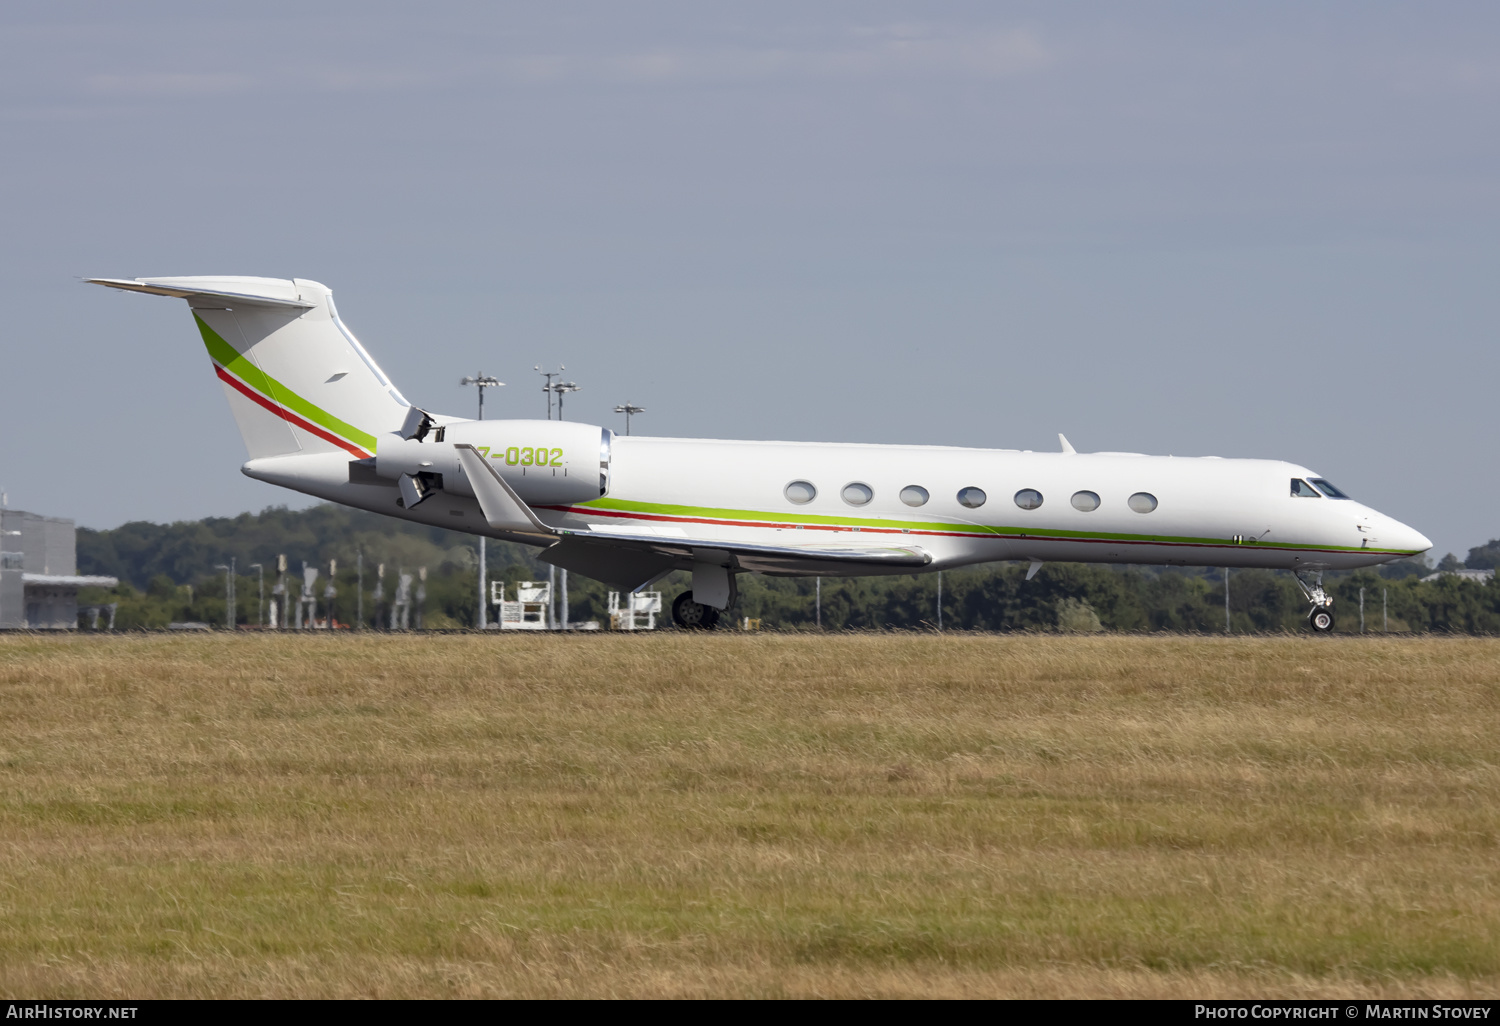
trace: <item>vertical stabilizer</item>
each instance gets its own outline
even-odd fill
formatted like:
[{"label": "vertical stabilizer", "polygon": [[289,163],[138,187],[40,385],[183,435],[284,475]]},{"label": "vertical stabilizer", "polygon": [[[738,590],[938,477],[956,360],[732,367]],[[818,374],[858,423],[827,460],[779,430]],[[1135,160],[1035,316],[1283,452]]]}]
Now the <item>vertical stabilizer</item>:
[{"label": "vertical stabilizer", "polygon": [[374,455],[377,435],[400,429],[409,404],[339,319],[330,290],[314,281],[239,277],[89,279],[114,288],[185,298],[252,459],[302,452],[309,453],[343,451],[356,458]]}]

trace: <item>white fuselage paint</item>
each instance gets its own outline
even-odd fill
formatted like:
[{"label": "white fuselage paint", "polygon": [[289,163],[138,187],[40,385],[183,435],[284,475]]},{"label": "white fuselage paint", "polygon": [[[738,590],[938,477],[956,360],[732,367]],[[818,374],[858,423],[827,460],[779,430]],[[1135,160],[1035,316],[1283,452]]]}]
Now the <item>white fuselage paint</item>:
[{"label": "white fuselage paint", "polygon": [[[918,545],[934,554],[931,569],[998,560],[1028,560],[1295,568],[1346,568],[1386,562],[1430,547],[1420,533],[1353,500],[1292,498],[1290,479],[1319,476],[1303,467],[1278,461],[1104,454],[1066,454],[915,446],[739,442],[645,438],[617,438],[610,499],[654,504],[707,506],[770,513],[767,523],[746,530],[785,539],[789,531],[831,531]],[[817,487],[817,498],[805,505],[793,505],[782,494],[791,480],[806,480]],[[875,497],[864,507],[850,507],[840,496],[850,482],[870,485]],[[1146,514],[1131,511],[1126,499],[1139,491],[1156,496],[1158,508]],[[848,522],[798,527],[775,522],[790,513]],[[925,488],[931,498],[919,508],[902,503],[899,492],[911,484]],[[961,506],[957,493],[970,486],[984,490],[988,499],[977,509]],[[1020,509],[1012,497],[1025,488],[1041,492],[1044,501],[1038,509]],[[1100,505],[1087,513],[1072,507],[1071,497],[1082,490],[1098,494]],[[692,533],[692,518],[663,517]]]},{"label": "white fuselage paint", "polygon": [[[614,436],[606,471],[607,495],[582,501],[532,501],[541,520],[557,528],[670,532],[671,536],[780,546],[829,542],[915,546],[932,554],[931,570],[999,560],[1068,561],[1305,569],[1345,569],[1382,563],[1425,551],[1431,543],[1417,531],[1351,499],[1293,497],[1290,481],[1319,476],[1305,467],[1280,461],[1110,454],[1042,453],[945,447],[736,441]],[[344,454],[300,455],[253,460],[243,468],[248,475],[330,500],[414,521],[474,533],[491,534],[453,458],[454,442],[492,446],[496,458],[521,432],[538,444],[549,429],[571,440],[564,465],[571,480],[591,481],[600,473],[598,448],[586,442],[602,429],[558,422],[447,421],[445,441],[416,443],[382,435],[376,463],[416,444],[445,475],[444,490],[410,511],[397,507],[393,480],[353,479]],[[785,498],[786,485],[795,479],[813,483],[817,497],[801,506]],[[868,484],[875,497],[860,508],[840,498],[846,484]],[[904,504],[898,496],[908,484],[925,488],[931,498],[919,508]],[[1151,493],[1159,503],[1151,513],[1135,513],[1126,502],[1136,492]],[[1021,509],[1012,498],[1021,489],[1035,489],[1045,498],[1039,509]],[[965,508],[956,496],[969,486],[984,490],[988,498],[978,509]],[[1075,510],[1069,498],[1085,489],[1101,497],[1097,510]],[[524,480],[502,462],[496,465],[512,484]]]}]

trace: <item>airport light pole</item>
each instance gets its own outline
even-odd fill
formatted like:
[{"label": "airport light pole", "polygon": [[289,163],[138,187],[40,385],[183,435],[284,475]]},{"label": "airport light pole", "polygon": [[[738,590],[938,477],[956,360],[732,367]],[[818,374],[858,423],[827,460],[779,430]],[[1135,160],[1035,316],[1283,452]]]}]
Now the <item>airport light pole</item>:
[{"label": "airport light pole", "polygon": [[626,434],[628,437],[631,433],[631,415],[646,412],[645,408],[637,406],[628,401],[625,404],[616,406],[613,412],[625,414]]},{"label": "airport light pole", "polygon": [[[563,403],[565,394],[578,391],[581,387],[572,382],[559,382],[549,385],[550,391],[557,393],[558,421],[563,420]],[[550,418],[550,401],[549,403],[549,420]]]},{"label": "airport light pole", "polygon": [[478,420],[484,420],[484,389],[491,387],[503,387],[504,383],[493,377],[481,373],[475,376],[465,376],[459,383],[464,386],[474,385],[478,390]]},{"label": "airport light pole", "polygon": [[215,569],[223,569],[226,573],[226,616],[227,628],[232,631],[234,629],[237,618],[237,612],[235,598],[235,557],[232,557],[229,565],[222,564],[216,565]]},{"label": "airport light pole", "polygon": [[260,563],[253,563],[250,567],[258,570],[258,575],[257,627],[264,627],[264,582],[263,565]]},{"label": "airport light pole", "polygon": [[[486,581],[487,547],[487,537],[481,533],[479,539],[478,580],[478,613],[476,622],[480,630],[487,629]],[[465,386],[472,385],[476,386],[478,391],[478,421],[484,421],[484,390],[489,387],[503,387],[504,383],[491,376],[487,376],[482,373],[462,378],[460,384]]]},{"label": "airport light pole", "polygon": [[[551,396],[554,392],[557,397],[558,421],[563,420],[563,406],[564,398],[567,393],[579,391],[582,387],[572,382],[552,381],[552,376],[560,377],[566,365],[560,365],[557,373],[541,372],[539,366],[535,368],[546,377],[547,383],[543,389],[548,392],[548,419],[551,420]],[[549,565],[548,577],[549,585],[549,607],[551,626],[555,628],[559,626],[558,618],[559,597],[555,587],[558,582],[557,567]],[[567,570],[563,569],[561,575],[561,627],[566,628],[568,624],[567,597]]]},{"label": "airport light pole", "polygon": [[324,591],[324,597],[326,601],[326,611],[327,629],[333,630],[336,624],[335,615],[336,579],[337,563],[336,558],[331,558],[329,564],[329,579]]},{"label": "airport light pole", "polygon": [[561,372],[566,369],[565,365],[560,365],[557,372],[546,372],[541,370],[540,365],[534,365],[534,370],[543,376],[545,380],[543,389],[547,399],[547,419],[552,420],[552,404],[553,384],[552,379],[556,377],[561,378]]},{"label": "airport light pole", "polygon": [[427,579],[427,567],[423,566],[418,569],[418,583],[415,597],[417,605],[416,614],[416,630],[424,630],[424,615],[426,595],[425,583]]},{"label": "airport light pole", "polygon": [[[556,604],[554,592],[556,581],[556,566],[549,564],[547,577],[548,581],[548,596],[546,612],[547,628],[552,629],[555,625],[555,612]],[[545,382],[543,389],[547,402],[547,420],[552,420],[552,378],[561,376],[561,372],[565,369],[565,365],[559,365],[558,372],[545,372],[540,370],[540,365],[534,365],[534,370],[544,376]]]}]

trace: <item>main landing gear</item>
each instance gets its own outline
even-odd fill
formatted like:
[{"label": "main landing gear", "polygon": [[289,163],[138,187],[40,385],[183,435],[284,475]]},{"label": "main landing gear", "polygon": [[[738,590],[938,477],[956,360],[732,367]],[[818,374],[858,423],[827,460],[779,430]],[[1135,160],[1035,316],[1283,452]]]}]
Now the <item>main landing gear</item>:
[{"label": "main landing gear", "polygon": [[1316,633],[1324,633],[1332,631],[1335,622],[1332,609],[1333,599],[1322,586],[1322,570],[1298,570],[1293,572],[1296,581],[1312,606],[1309,616],[1309,624]]},{"label": "main landing gear", "polygon": [[673,621],[679,628],[694,630],[709,630],[716,626],[720,617],[720,609],[694,601],[692,590],[679,595],[673,603],[671,612]]},{"label": "main landing gear", "polygon": [[718,624],[722,611],[726,611],[735,605],[737,593],[734,570],[726,554],[695,553],[691,589],[678,596],[672,606],[672,620],[678,628],[693,630],[711,630]]}]

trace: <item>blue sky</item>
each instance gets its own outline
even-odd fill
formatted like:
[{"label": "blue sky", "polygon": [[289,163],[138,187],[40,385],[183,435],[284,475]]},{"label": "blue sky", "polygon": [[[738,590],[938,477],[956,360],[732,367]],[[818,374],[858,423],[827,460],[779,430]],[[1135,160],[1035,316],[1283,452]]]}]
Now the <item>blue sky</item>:
[{"label": "blue sky", "polygon": [[238,273],[315,278],[334,288],[342,315],[413,402],[461,414],[474,402],[457,378],[481,370],[505,380],[490,415],[541,415],[544,406],[533,364],[563,362],[584,389],[569,401],[569,416],[622,428],[612,406],[630,399],[646,407],[637,431],[675,435],[878,441],[1053,448],[1060,430],[1079,448],[1278,458],[1304,462],[1458,554],[1500,533],[1500,475],[1494,474],[1500,202],[1500,8],[1483,4],[760,3],[339,4],[9,3],[0,8],[0,410],[0,478],[14,505],[98,525],[228,514],[299,499],[238,474],[244,453],[183,304],[81,286],[79,277]]}]

